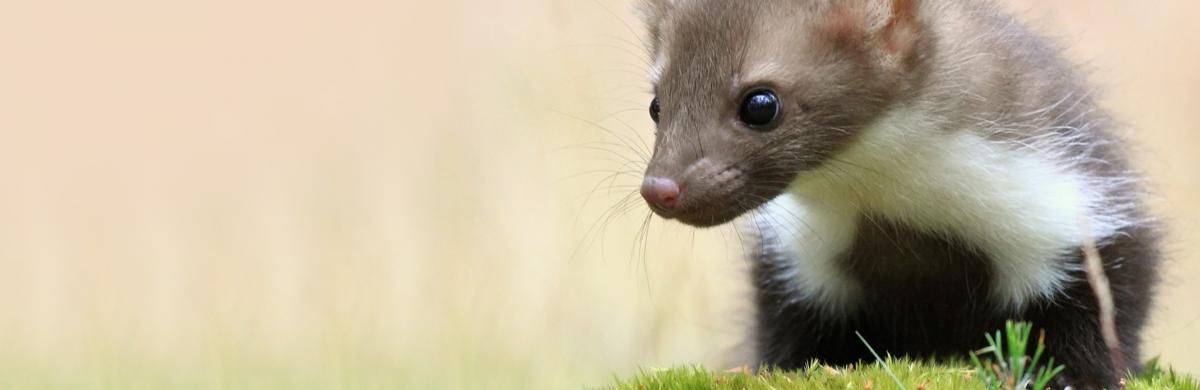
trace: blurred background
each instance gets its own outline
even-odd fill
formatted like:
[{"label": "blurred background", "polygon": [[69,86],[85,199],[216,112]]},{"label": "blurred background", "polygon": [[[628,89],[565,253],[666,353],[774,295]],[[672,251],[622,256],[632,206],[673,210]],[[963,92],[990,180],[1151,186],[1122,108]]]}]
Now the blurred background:
[{"label": "blurred background", "polygon": [[[739,233],[730,228],[699,231],[651,218],[633,191],[652,135],[639,26],[627,0],[412,1],[55,1],[10,0],[0,3],[0,375],[2,388],[580,388],[651,367],[698,363],[724,369],[744,353],[738,343],[750,322]],[[1070,56],[1092,68],[1111,108],[1134,129],[1141,164],[1156,185],[1155,207],[1172,228],[1170,261],[1146,351],[1185,371],[1200,374],[1200,254],[1192,248],[1200,241],[1200,130],[1200,3],[1186,0],[1154,1],[1012,0],[1008,6],[1070,47]]]}]

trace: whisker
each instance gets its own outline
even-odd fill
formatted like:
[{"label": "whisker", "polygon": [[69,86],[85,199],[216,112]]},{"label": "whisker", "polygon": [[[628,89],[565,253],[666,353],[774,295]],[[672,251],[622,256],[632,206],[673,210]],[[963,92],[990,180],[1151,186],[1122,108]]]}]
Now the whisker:
[{"label": "whisker", "polygon": [[638,149],[627,139],[616,132],[594,121],[590,120],[568,113],[553,109],[548,109],[552,112],[575,120],[595,127],[614,137],[622,144],[626,147],[635,152],[644,160],[649,160],[648,151]]},{"label": "whisker", "polygon": [[617,19],[625,27],[627,31],[635,37],[643,46],[647,48],[651,47],[647,41],[641,37],[633,27],[626,23],[624,19],[619,15],[607,7],[602,3],[598,0],[593,0],[593,2],[611,16]]},{"label": "whisker", "polygon": [[[613,219],[620,215],[619,211],[626,206],[625,204],[636,199],[632,197],[638,192],[634,191],[630,191],[626,196],[606,209],[589,227],[585,232],[581,240],[572,251],[570,259],[576,259],[581,252],[598,239],[593,235],[599,233],[599,240],[601,244],[601,258],[604,258],[603,253],[603,238],[606,227]],[[580,214],[572,225],[577,225]]]}]

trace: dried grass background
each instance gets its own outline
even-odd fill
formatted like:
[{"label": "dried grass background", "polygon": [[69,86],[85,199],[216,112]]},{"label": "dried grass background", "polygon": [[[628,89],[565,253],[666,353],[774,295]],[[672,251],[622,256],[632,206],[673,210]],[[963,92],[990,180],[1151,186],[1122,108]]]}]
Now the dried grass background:
[{"label": "dried grass background", "polygon": [[[600,128],[648,142],[651,134],[640,47],[627,1],[312,1],[104,2],[10,0],[0,5],[0,359],[0,387],[366,388],[427,385],[448,388],[560,388],[602,383],[640,367],[700,362],[718,366],[740,353],[735,346],[748,321],[738,236],[730,229],[696,232],[678,225],[652,221],[645,240],[638,240],[646,210],[638,203],[611,220],[604,213],[630,191],[637,177],[619,175],[588,197],[607,172],[625,171],[624,157],[598,150],[620,140]],[[1172,259],[1145,350],[1186,371],[1200,373],[1200,252],[1193,249],[1200,241],[1200,28],[1200,3],[1184,0],[1146,2],[1013,0],[1013,8],[1069,45],[1072,57],[1089,62],[1107,91],[1107,104],[1136,129],[1140,160],[1158,188],[1157,209],[1172,226]]]}]

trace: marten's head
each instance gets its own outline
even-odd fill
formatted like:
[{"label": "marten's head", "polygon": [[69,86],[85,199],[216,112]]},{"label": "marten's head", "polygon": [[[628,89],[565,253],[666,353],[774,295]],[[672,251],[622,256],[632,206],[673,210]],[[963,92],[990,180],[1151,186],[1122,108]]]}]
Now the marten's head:
[{"label": "marten's head", "polygon": [[647,0],[641,9],[649,29],[654,63],[651,75],[655,97],[650,106],[650,115],[657,124],[656,144],[640,192],[658,215],[701,227],[723,224],[779,196],[796,176],[833,158],[870,122],[878,117],[911,85],[920,58],[921,32],[915,0]]}]

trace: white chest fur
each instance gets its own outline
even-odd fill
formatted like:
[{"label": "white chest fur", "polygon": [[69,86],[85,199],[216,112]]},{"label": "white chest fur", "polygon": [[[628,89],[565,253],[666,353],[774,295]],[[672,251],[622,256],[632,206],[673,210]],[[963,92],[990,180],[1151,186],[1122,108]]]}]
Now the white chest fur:
[{"label": "white chest fur", "polygon": [[864,132],[856,143],[816,170],[804,173],[789,188],[789,193],[773,201],[744,223],[757,224],[776,237],[779,253],[786,253],[787,273],[779,275],[794,286],[798,294],[835,312],[851,307],[864,287],[835,264],[853,243],[861,214],[880,216],[934,234],[953,234],[994,261],[993,301],[1002,309],[1015,309],[1057,295],[1068,280],[1071,266],[1066,260],[1077,251],[1085,233],[1097,238],[1108,237],[1129,222],[1104,198],[1103,181],[1072,169],[1071,161],[1057,161],[1030,148],[987,139],[977,131],[946,132],[912,111],[897,111]]}]

